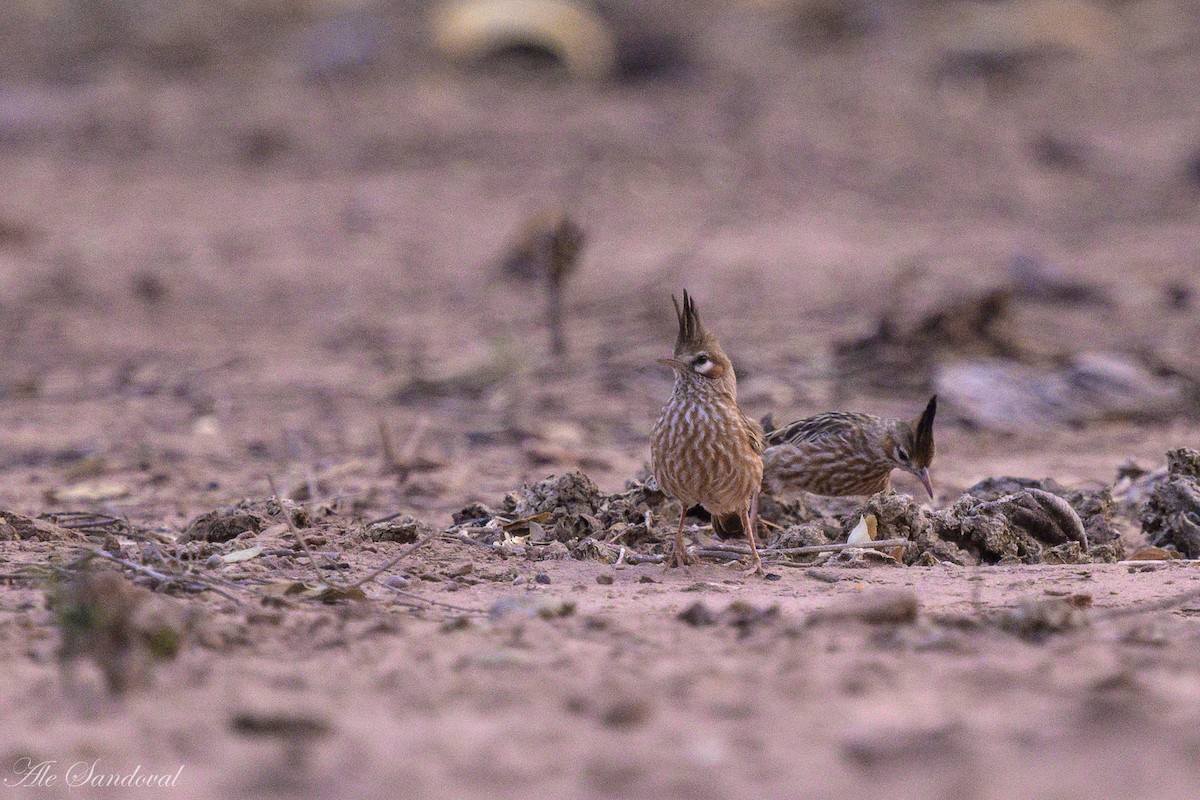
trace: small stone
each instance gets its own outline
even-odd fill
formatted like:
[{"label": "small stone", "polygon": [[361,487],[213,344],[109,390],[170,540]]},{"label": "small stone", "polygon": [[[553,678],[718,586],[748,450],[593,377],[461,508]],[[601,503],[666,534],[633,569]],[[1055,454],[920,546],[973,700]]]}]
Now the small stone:
[{"label": "small stone", "polygon": [[648,575],[644,575],[639,578],[639,583],[648,584],[646,583],[653,584],[658,582],[652,577]]},{"label": "small stone", "polygon": [[596,583],[602,585],[612,585],[614,582],[614,576],[608,573],[601,573],[596,576]]},{"label": "small stone", "polygon": [[223,562],[222,556],[218,554],[213,554],[206,560],[205,565],[207,568],[214,569],[220,567]]},{"label": "small stone", "polygon": [[406,588],[409,584],[409,580],[405,577],[398,575],[393,575],[384,580],[384,585],[390,588],[394,588],[401,589]]},{"label": "small stone", "polygon": [[527,578],[522,575],[518,575],[513,578],[512,583],[514,585],[521,585],[527,583]]},{"label": "small stone", "polygon": [[550,584],[551,580],[550,576],[544,573],[537,573],[535,576],[535,581],[539,584]]}]

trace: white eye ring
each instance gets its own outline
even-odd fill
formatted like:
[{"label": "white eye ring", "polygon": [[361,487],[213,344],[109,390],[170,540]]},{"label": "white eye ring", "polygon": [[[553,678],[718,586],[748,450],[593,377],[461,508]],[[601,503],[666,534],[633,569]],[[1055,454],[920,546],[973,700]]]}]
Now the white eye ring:
[{"label": "white eye ring", "polygon": [[699,355],[692,364],[695,371],[701,374],[707,374],[713,368],[713,361],[706,355]]}]

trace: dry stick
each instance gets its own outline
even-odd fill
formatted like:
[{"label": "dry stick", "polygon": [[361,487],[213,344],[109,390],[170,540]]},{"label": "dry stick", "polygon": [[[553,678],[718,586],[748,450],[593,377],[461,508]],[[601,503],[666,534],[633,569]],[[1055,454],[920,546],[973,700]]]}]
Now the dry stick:
[{"label": "dry stick", "polygon": [[385,588],[387,588],[399,595],[411,599],[457,611],[475,614],[486,615],[487,611],[457,605],[437,600],[433,600],[399,588],[390,586]]},{"label": "dry stick", "polygon": [[267,478],[269,486],[272,492],[273,498],[282,511],[287,527],[300,544],[319,583],[329,587],[345,591],[345,586],[340,585],[322,574],[313,554],[306,541],[296,527],[288,510],[284,506],[273,479],[269,474]]},{"label": "dry stick", "polygon": [[376,570],[357,582],[349,586],[350,589],[358,588],[367,583],[373,581],[380,575],[393,567],[402,560],[433,539],[442,535],[443,531],[439,530],[434,530],[413,544],[399,555],[378,568]]},{"label": "dry stick", "polygon": [[[862,548],[881,548],[903,546],[908,544],[910,540],[902,538],[894,538],[860,543],[841,543],[785,548],[765,548],[759,551],[764,555],[798,555],[840,551],[849,549]],[[698,549],[702,554],[706,551],[716,554],[727,554],[750,555],[750,548],[737,545],[711,545]]]},{"label": "dry stick", "polygon": [[382,456],[384,464],[384,470],[395,470],[399,464],[394,448],[391,434],[390,427],[385,418],[381,416],[378,420],[378,429],[381,442]]},{"label": "dry stick", "polygon": [[89,549],[87,558],[94,557],[99,557],[153,578],[164,583],[179,583],[185,586],[190,582],[199,587],[216,593],[240,605],[240,601],[235,597],[214,586],[211,582],[196,576],[172,576],[116,556],[106,551]]}]

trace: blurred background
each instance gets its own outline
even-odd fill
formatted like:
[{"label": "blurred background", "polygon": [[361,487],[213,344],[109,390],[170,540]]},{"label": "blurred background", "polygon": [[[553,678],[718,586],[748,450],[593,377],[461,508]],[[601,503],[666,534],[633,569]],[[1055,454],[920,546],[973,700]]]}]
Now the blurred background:
[{"label": "blurred background", "polygon": [[265,488],[265,473],[316,492],[352,496],[362,509],[406,507],[439,516],[551,472],[580,466],[613,490],[646,462],[648,432],[671,385],[655,362],[675,337],[669,295],[687,287],[735,360],[746,411],[783,420],[836,407],[915,416],[932,391],[941,395],[938,483],[946,492],[1003,471],[1110,482],[1129,457],[1157,465],[1167,447],[1197,442],[1200,231],[1200,4],[1189,0],[743,0],[672,2],[251,0],[9,0],[0,11],[0,456],[8,477],[0,501],[26,508],[65,486],[165,525]]}]

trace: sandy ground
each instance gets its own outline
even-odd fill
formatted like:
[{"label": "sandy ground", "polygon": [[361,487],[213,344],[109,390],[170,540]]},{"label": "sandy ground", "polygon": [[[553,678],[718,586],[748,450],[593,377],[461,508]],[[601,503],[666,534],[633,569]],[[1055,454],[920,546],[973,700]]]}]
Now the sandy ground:
[{"label": "sandy ground", "polygon": [[[692,66],[681,75],[603,87],[455,71],[421,48],[416,10],[398,11],[392,51],[378,72],[329,84],[305,83],[291,53],[268,53],[254,66],[181,76],[125,66],[98,68],[76,84],[11,83],[0,99],[0,509],[26,514],[89,510],[128,519],[144,536],[172,536],[202,512],[310,484],[351,523],[403,511],[438,527],[469,502],[495,503],[523,483],[577,467],[616,492],[648,461],[648,432],[671,386],[657,364],[675,336],[668,295],[688,287],[737,363],[746,412],[784,419],[834,407],[915,415],[926,392],[842,384],[830,348],[933,294],[1004,279],[1014,253],[1032,253],[1060,275],[1104,290],[1108,305],[1019,305],[1013,324],[1045,364],[1085,350],[1136,353],[1175,373],[1200,377],[1195,310],[1168,298],[1198,289],[1200,190],[1194,180],[1200,61],[1196,48],[1125,43],[1096,58],[1036,60],[1014,85],[933,81],[935,20],[916,3],[868,41],[802,47],[750,13],[711,3],[704,23],[658,8],[655,20],[688,32]],[[701,565],[684,574],[569,560],[531,563],[439,541],[396,568],[420,600],[374,584],[366,602],[337,605],[186,594],[172,600],[195,614],[180,657],[158,669],[152,687],[110,700],[86,666],[73,689],[59,675],[57,634],[41,583],[9,577],[0,586],[1,776],[26,758],[117,773],[184,770],[168,797],[689,796],[1194,797],[1200,787],[1200,684],[1195,602],[1163,611],[1104,616],[1199,586],[1191,564],[893,568],[785,568],[778,582],[745,581],[736,569]],[[1200,424],[1191,416],[998,433],[974,428],[949,407],[938,423],[938,507],[987,475],[1051,476],[1066,486],[1109,485],[1126,459],[1158,467],[1167,449],[1200,444]],[[550,360],[537,292],[504,280],[496,260],[529,212],[563,203],[590,235],[577,279],[567,286],[570,356]],[[1088,594],[1087,624],[1033,643],[985,621],[1026,600]],[[911,589],[922,604],[916,623],[872,625],[812,617],[883,588]],[[70,543],[2,542],[0,572],[71,558]],[[359,576],[403,547],[347,536],[327,544]],[[315,723],[312,741],[248,734],[239,719],[277,715]],[[431,463],[402,481],[381,469],[381,420],[403,452]],[[15,796],[129,796],[128,790],[66,789],[58,785],[5,790]],[[695,627],[677,616],[697,600],[715,612],[715,624]],[[272,561],[281,579],[306,579],[302,560]],[[541,618],[567,600],[573,614]]]}]

